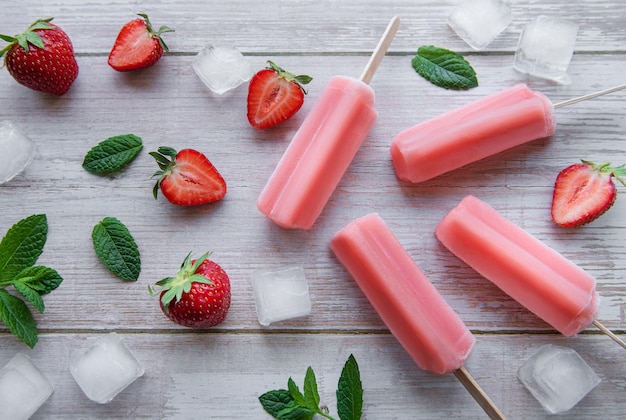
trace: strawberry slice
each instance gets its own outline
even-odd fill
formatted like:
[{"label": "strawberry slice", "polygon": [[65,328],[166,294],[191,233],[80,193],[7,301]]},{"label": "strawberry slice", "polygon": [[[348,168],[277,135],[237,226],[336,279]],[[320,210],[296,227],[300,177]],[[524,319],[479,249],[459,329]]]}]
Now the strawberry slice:
[{"label": "strawberry slice", "polygon": [[258,129],[264,129],[275,125],[292,117],[303,106],[305,92],[303,86],[313,80],[309,75],[295,75],[284,70],[271,61],[268,61],[268,68],[257,72],[250,81],[247,102],[247,116],[251,125]]},{"label": "strawberry slice", "polygon": [[134,19],[123,26],[118,35],[111,50],[108,60],[108,64],[116,70],[122,72],[135,70],[152,66],[160,59],[164,51],[169,51],[161,36],[162,33],[171,32],[175,31],[165,26],[161,26],[158,31],[154,31],[150,22],[146,14],[137,14],[143,18]]},{"label": "strawberry slice", "polygon": [[617,167],[610,167],[610,162],[599,165],[582,159],[582,163],[570,165],[560,172],[555,180],[551,212],[553,220],[559,225],[565,227],[576,227],[584,225],[595,220],[611,208],[617,198],[617,193],[613,178],[617,179],[626,186],[623,176],[626,176],[626,169],[624,165]]},{"label": "strawberry slice", "polygon": [[158,152],[150,152],[161,169],[153,174],[159,178],[153,189],[153,194],[156,200],[159,188],[168,201],[176,205],[187,206],[204,204],[220,200],[226,195],[226,184],[222,176],[204,154],[192,149],[184,149],[178,152],[171,147],[159,147]]}]

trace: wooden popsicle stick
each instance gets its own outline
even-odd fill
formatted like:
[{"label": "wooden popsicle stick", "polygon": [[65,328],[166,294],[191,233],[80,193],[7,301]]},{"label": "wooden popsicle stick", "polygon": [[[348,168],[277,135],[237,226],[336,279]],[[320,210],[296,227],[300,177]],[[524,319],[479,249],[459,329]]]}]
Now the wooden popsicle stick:
[{"label": "wooden popsicle stick", "polygon": [[554,104],[554,108],[556,109],[576,103],[589,99],[595,98],[601,96],[621,90],[626,89],[626,84],[622,84],[611,88],[596,92],[591,93]]},{"label": "wooden popsicle stick", "polygon": [[453,372],[454,374],[464,387],[468,390],[470,394],[476,401],[490,418],[494,420],[501,420],[506,418],[502,412],[497,407],[480,386],[473,378],[469,372],[463,366]]},{"label": "wooden popsicle stick", "polygon": [[384,56],[396,33],[399,25],[399,16],[394,16],[389,23],[377,46],[371,56],[369,61],[360,77],[361,81],[367,84],[369,84],[372,78]]},{"label": "wooden popsicle stick", "polygon": [[618,337],[610,330],[603,325],[603,324],[596,320],[593,323],[596,327],[600,329],[603,333],[607,335],[616,342],[626,349],[626,343]]}]

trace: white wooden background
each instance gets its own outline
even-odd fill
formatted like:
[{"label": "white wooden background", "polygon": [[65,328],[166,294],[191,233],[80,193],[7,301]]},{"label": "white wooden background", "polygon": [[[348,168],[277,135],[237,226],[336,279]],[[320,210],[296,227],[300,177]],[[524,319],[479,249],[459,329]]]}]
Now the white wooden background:
[{"label": "white wooden background", "polygon": [[[349,354],[354,354],[362,370],[365,419],[484,418],[484,413],[452,375],[439,377],[418,369],[388,331],[328,246],[331,236],[352,219],[373,211],[379,212],[422,269],[478,338],[467,367],[502,411],[511,419],[549,418],[516,377],[517,368],[543,344],[552,343],[574,347],[601,377],[603,382],[564,418],[626,418],[626,364],[623,349],[592,327],[576,337],[565,339],[450,254],[433,236],[437,221],[466,194],[474,194],[596,276],[602,300],[598,319],[624,337],[626,326],[626,199],[618,199],[613,209],[593,224],[569,231],[552,224],[549,211],[553,181],[560,169],[583,158],[601,162],[626,163],[626,93],[622,92],[558,110],[556,134],[415,186],[396,180],[388,150],[393,135],[406,127],[521,81],[540,91],[556,102],[626,82],[626,7],[620,0],[558,1],[512,0],[513,24],[484,51],[475,53],[446,26],[445,18],[457,0],[218,2],[164,0],[160,1],[0,0],[0,33],[16,34],[37,18],[52,16],[73,40],[81,73],[68,94],[59,98],[35,92],[16,84],[5,70],[0,71],[0,118],[15,121],[37,144],[36,158],[26,171],[0,188],[0,232],[31,213],[48,214],[49,238],[39,262],[57,269],[64,279],[61,287],[45,298],[47,312],[35,315],[40,329],[40,340],[33,351],[0,328],[0,366],[22,350],[54,381],[55,393],[32,418],[41,419],[91,418],[268,419],[256,398],[265,391],[285,387],[290,375],[300,384],[309,365],[316,371],[323,400],[336,415],[334,394],[339,373]],[[291,138],[332,74],[358,76],[392,15],[401,16],[400,29],[371,84],[377,94],[378,121],[315,226],[309,231],[288,231],[273,225],[256,210],[255,200]],[[194,54],[209,44],[237,46],[258,70],[270,59],[294,72],[314,76],[304,108],[292,119],[265,132],[252,129],[245,118],[246,86],[221,99],[211,95],[190,68]],[[197,255],[209,250],[232,278],[232,306],[225,322],[214,330],[195,331],[176,326],[161,314],[157,301],[147,294],[147,285],[173,273],[190,250]],[[197,208],[179,208],[150,195],[156,166],[148,153],[161,145],[198,148],[207,154],[228,182],[228,194],[222,202]],[[574,83],[565,86],[523,76],[512,69],[513,54],[521,28],[539,14],[559,15],[581,24],[569,72]],[[68,372],[68,361],[110,330],[120,333],[146,369],[146,374],[106,406],[93,403],[84,396]],[[311,316],[262,328],[255,315],[250,279],[254,271],[288,264],[304,266],[314,307]],[[107,56],[118,30],[138,12],[148,13],[156,27],[166,23],[177,31],[164,36],[171,50],[153,69],[121,75],[107,66]],[[137,283],[122,282],[103,268],[94,253],[90,236],[93,226],[107,215],[119,218],[133,233],[142,254],[142,272]],[[463,52],[477,71],[480,86],[464,93],[434,87],[414,73],[409,62],[419,46],[429,44]],[[145,149],[124,172],[110,176],[93,176],[80,167],[85,153],[95,144],[112,135],[133,133],[143,138]]]}]

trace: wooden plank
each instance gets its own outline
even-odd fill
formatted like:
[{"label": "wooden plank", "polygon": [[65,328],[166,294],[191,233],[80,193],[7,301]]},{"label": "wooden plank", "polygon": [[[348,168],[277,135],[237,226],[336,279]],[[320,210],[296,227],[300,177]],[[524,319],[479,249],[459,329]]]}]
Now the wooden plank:
[{"label": "wooden plank", "polygon": [[[139,12],[148,13],[156,26],[165,25],[172,26],[177,31],[164,37],[174,53],[196,53],[209,44],[232,45],[251,53],[277,52],[281,53],[366,52],[373,49],[388,20],[394,15],[400,16],[402,23],[391,51],[415,51],[419,45],[432,44],[463,51],[472,50],[446,25],[446,19],[458,0],[436,1],[430,0],[414,1],[404,0],[391,3],[377,0],[324,1],[302,1],[262,3],[239,0],[219,3],[195,0],[185,2],[184,9],[177,0],[167,0],[152,4],[137,4],[119,0],[111,1],[87,2],[80,0],[55,0],[42,3],[35,0],[7,0],[1,19],[3,33],[18,33],[37,18],[55,16],[56,22],[68,32],[78,52],[82,54],[108,54],[121,26]],[[512,2],[512,23],[489,47],[489,51],[514,51],[524,25],[538,15],[559,16],[580,24],[576,47],[578,51],[624,51],[626,36],[623,14],[618,12],[622,6],[610,0],[596,0],[568,3],[566,12],[563,0],[549,0],[540,2]]]},{"label": "wooden plank", "polygon": [[[332,415],[337,413],[335,392],[340,372],[349,355],[353,354],[359,364],[364,391],[364,415],[369,419],[433,418],[483,418],[483,412],[452,374],[439,376],[420,370],[392,337],[387,335],[281,334],[220,334],[185,333],[181,334],[123,334],[123,339],[146,369],[145,374],[108,404],[100,405],[87,399],[69,373],[69,363],[96,340],[101,334],[46,334],[35,350],[29,351],[5,337],[0,337],[3,349],[0,365],[5,363],[18,351],[25,351],[55,386],[55,392],[32,419],[67,418],[88,418],[253,419],[266,418],[257,397],[268,390],[285,388],[290,376],[302,387],[306,367],[311,366],[315,371],[322,403],[327,405]],[[568,414],[567,418],[593,418],[601,407],[603,418],[619,418],[626,410],[626,402],[615,395],[621,395],[626,384],[623,368],[615,368],[624,351],[607,338],[586,337],[574,340],[541,335],[503,336],[478,335],[476,347],[466,367],[489,396],[509,418],[549,419],[548,415],[517,378],[517,368],[544,344],[557,344],[575,349],[603,381]]]}]

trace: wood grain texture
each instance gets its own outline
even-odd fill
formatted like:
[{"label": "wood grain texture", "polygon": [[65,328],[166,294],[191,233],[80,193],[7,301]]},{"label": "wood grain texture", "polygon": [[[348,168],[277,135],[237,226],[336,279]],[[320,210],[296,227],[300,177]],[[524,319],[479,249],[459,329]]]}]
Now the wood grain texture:
[{"label": "wood grain texture", "polygon": [[[256,397],[269,389],[284,387],[290,375],[300,383],[309,364],[317,371],[324,400],[334,413],[334,388],[343,363],[352,352],[362,368],[366,419],[440,418],[481,418],[482,411],[453,376],[437,377],[419,370],[389,333],[362,293],[328,248],[331,237],[352,219],[374,211],[380,213],[402,244],[477,337],[477,347],[467,367],[509,419],[548,418],[515,376],[518,368],[541,344],[554,343],[574,347],[604,380],[567,418],[624,418],[626,378],[623,350],[592,327],[575,338],[565,339],[449,253],[433,236],[436,223],[464,196],[472,193],[591,273],[597,279],[601,305],[598,319],[624,338],[626,331],[626,202],[618,199],[613,209],[597,221],[581,229],[563,230],[551,223],[549,209],[554,179],[560,169],[581,159],[626,163],[625,91],[557,110],[557,133],[417,185],[399,182],[390,163],[389,144],[398,131],[516,83],[526,83],[555,102],[624,83],[626,16],[619,1],[512,1],[514,21],[486,51],[473,52],[449,29],[444,20],[456,1],[300,1],[263,4],[242,0],[222,3],[168,0],[146,5],[142,2],[58,0],[47,2],[4,0],[0,20],[0,33],[17,33],[37,17],[50,16],[72,36],[81,73],[69,92],[58,99],[16,85],[6,71],[0,71],[0,120],[13,120],[36,144],[36,159],[22,174],[0,187],[0,233],[31,213],[46,213],[49,225],[48,241],[39,262],[57,269],[65,279],[61,287],[45,297],[46,313],[34,315],[41,331],[39,344],[32,351],[0,328],[1,366],[17,351],[26,351],[55,383],[55,393],[33,418],[181,418],[265,419]],[[311,231],[288,231],[273,225],[256,210],[255,201],[287,145],[332,75],[359,76],[391,15],[401,16],[400,29],[371,83],[375,91],[379,119]],[[246,121],[246,86],[217,98],[205,88],[190,67],[194,54],[209,43],[237,46],[258,70],[270,59],[293,72],[313,75],[304,107],[291,120],[263,132],[252,129]],[[195,332],[176,326],[162,315],[155,298],[149,297],[146,286],[174,273],[189,251],[199,255],[208,250],[232,277],[233,303],[226,321],[215,330]],[[205,152],[229,183],[224,201],[198,208],[180,208],[151,196],[155,163],[148,153],[161,145],[196,148]],[[146,375],[106,406],[89,402],[66,370],[71,356],[108,330],[120,332],[146,368]],[[538,14],[560,15],[581,24],[569,73],[574,83],[564,86],[522,75],[512,69],[513,54],[522,25]],[[250,280],[255,271],[291,264],[304,266],[314,307],[311,316],[262,328],[257,322]],[[147,12],[155,25],[168,24],[177,30],[164,36],[171,50],[154,68],[122,75],[107,67],[106,58],[119,28],[137,12]],[[137,283],[122,282],[100,265],[91,245],[91,228],[106,216],[116,216],[130,229],[141,251],[142,271]],[[479,87],[465,92],[447,91],[433,86],[415,74],[409,63],[418,46],[429,43],[463,52],[479,74]],[[144,139],[144,152],[123,172],[107,176],[92,175],[80,167],[86,151],[106,137],[133,132]]]}]

